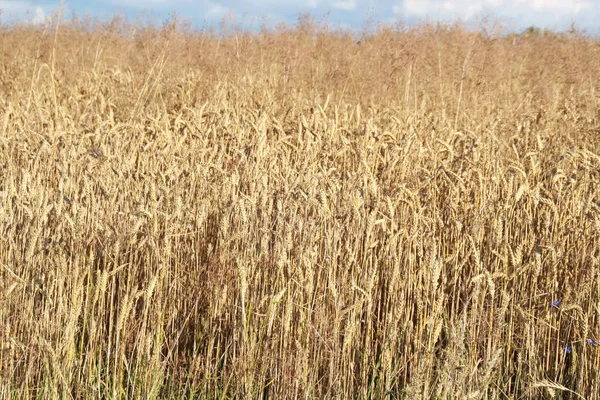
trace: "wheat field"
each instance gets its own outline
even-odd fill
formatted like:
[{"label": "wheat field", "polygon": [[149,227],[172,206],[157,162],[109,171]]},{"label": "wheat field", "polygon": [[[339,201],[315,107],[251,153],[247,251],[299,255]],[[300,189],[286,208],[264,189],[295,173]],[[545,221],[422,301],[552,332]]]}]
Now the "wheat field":
[{"label": "wheat field", "polygon": [[0,26],[0,397],[8,399],[153,398],[486,399],[597,398],[600,388],[600,263],[600,42],[582,32],[503,34],[491,26],[474,31],[458,24],[381,27],[361,33],[334,30],[303,16],[296,25],[260,30],[197,31],[175,20],[161,26],[82,19],[49,21],[45,26]]}]

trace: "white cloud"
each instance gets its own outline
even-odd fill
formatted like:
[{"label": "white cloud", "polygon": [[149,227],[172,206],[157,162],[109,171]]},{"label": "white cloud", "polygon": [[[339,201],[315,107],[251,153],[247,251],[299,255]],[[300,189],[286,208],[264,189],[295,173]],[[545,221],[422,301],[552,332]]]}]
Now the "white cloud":
[{"label": "white cloud", "polygon": [[558,17],[573,16],[578,14],[586,10],[593,8],[593,2],[589,0],[485,0],[478,1],[468,0],[404,0],[402,6],[395,6],[392,8],[395,14],[405,15],[411,17],[442,17],[457,16],[468,19],[486,10],[491,11],[504,16],[511,15],[521,15],[525,13],[537,13],[552,14]]},{"label": "white cloud", "polygon": [[227,14],[227,13],[231,11],[226,7],[222,6],[221,4],[215,3],[209,3],[206,9],[206,10],[205,14],[208,19],[215,19],[220,18]]},{"label": "white cloud", "polygon": [[347,11],[354,11],[357,7],[356,0],[339,0],[334,2],[332,6],[333,8],[342,10]]},{"label": "white cloud", "polygon": [[35,8],[35,5],[32,3],[24,1],[0,1],[0,10],[3,10],[3,13],[21,13],[26,12]]},{"label": "white cloud", "polygon": [[475,1],[463,0],[447,0],[443,1],[431,0],[405,0],[402,8],[397,6],[393,8],[394,13],[420,17],[431,16],[459,15],[467,19],[482,11],[486,5],[497,4],[503,2],[500,0]]},{"label": "white cloud", "polygon": [[35,8],[35,15],[30,19],[31,24],[36,25],[42,25],[47,22],[49,18],[45,11],[40,7]]},{"label": "white cloud", "polygon": [[592,1],[582,0],[574,0],[570,1],[562,0],[535,0],[531,1],[517,0],[516,2],[520,7],[534,9],[532,10],[548,11],[556,13],[572,13],[577,14],[587,9],[591,9],[593,5]]},{"label": "white cloud", "polygon": [[46,22],[50,18],[47,14],[49,10],[57,6],[42,7],[32,2],[26,1],[6,1],[0,1],[0,9],[2,18],[7,21],[18,21],[27,22],[36,25],[40,25]]}]

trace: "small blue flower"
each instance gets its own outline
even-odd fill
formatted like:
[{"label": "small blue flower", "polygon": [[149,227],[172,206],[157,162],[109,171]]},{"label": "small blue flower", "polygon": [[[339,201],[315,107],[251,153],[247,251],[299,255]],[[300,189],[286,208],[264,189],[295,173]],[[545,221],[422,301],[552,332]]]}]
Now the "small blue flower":
[{"label": "small blue flower", "polygon": [[589,344],[593,346],[598,346],[600,343],[597,341],[593,339],[589,338],[587,340],[588,344]]},{"label": "small blue flower", "polygon": [[571,353],[572,351],[572,345],[567,345],[566,347],[565,345],[564,352],[565,350],[565,355],[567,355]]},{"label": "small blue flower", "polygon": [[560,302],[559,300],[555,300],[551,302],[550,306],[554,308],[558,308],[560,306]]}]

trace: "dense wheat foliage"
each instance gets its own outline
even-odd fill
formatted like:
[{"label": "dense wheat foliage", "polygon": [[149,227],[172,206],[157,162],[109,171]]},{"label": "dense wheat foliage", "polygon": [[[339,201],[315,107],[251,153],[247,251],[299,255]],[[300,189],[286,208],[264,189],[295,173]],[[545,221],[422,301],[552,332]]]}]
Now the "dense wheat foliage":
[{"label": "dense wheat foliage", "polygon": [[578,33],[511,35],[469,31],[459,26],[380,29],[357,40],[355,34],[327,31],[303,17],[297,26],[253,33],[231,31],[227,36],[192,31],[171,23],[159,29],[118,22],[102,25],[82,21],[35,27],[0,27],[0,394],[2,398],[393,398],[419,399],[592,398],[600,392],[600,277],[600,43]]}]

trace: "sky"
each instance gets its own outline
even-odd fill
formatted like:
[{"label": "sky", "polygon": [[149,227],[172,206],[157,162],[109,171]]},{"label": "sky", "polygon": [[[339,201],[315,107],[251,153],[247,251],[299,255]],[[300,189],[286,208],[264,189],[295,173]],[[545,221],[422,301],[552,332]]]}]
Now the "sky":
[{"label": "sky", "polygon": [[[318,21],[324,21],[331,27],[361,30],[366,21],[388,23],[402,21],[408,26],[422,21],[437,22],[451,22],[458,19],[475,27],[484,15],[500,21],[508,31],[519,31],[531,26],[561,31],[567,29],[573,24],[593,35],[600,33],[600,0],[384,0],[189,0],[67,0],[62,3],[63,15],[68,17],[74,12],[79,15],[87,14],[104,19],[117,15],[123,15],[133,21],[137,17],[163,22],[174,12],[193,26],[199,28],[214,26],[218,28],[224,18],[233,23],[251,29],[258,29],[263,24],[274,26],[280,23],[294,24],[300,14],[309,13]],[[21,21],[36,24],[42,24],[58,6],[57,0],[0,0],[0,24]]]}]

